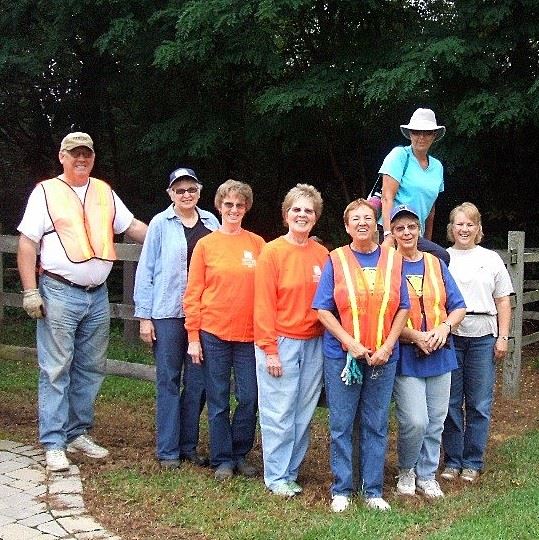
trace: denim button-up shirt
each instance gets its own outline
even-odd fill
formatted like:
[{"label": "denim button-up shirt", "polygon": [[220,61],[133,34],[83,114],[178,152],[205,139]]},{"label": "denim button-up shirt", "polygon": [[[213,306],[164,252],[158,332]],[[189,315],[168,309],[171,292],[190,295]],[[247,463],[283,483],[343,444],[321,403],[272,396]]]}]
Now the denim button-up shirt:
[{"label": "denim button-up shirt", "polygon": [[[171,205],[164,211],[154,216],[149,225],[136,272],[134,293],[135,311],[135,317],[146,319],[181,318],[185,316],[183,309],[183,298],[187,283],[187,244],[182,223]],[[212,231],[219,227],[219,222],[213,214],[198,208],[196,209],[204,226]]]}]

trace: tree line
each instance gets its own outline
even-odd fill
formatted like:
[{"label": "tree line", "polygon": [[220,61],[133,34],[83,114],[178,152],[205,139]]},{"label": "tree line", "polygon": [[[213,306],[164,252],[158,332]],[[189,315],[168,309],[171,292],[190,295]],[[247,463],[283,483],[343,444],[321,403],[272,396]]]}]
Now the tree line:
[{"label": "tree line", "polygon": [[504,237],[507,229],[524,229],[531,241],[539,241],[539,227],[536,222],[539,137],[539,2],[530,0],[497,2],[430,0],[1,0],[0,21],[0,197],[4,200],[0,216],[5,232],[13,232],[34,182],[58,173],[58,144],[67,131],[89,131],[97,146],[96,176],[107,179],[139,217],[148,220],[168,202],[164,190],[168,173],[181,163],[195,168],[204,184],[203,203],[211,210],[214,189],[229,176],[248,182],[254,187],[255,203],[246,225],[269,239],[281,233],[279,205],[285,192],[297,182],[310,182],[322,191],[326,208],[316,234],[334,243],[342,240],[342,211],[349,199],[367,194],[385,154],[396,144],[406,144],[398,129],[418,106],[432,108],[448,133],[432,152],[444,162],[446,189],[437,206],[435,237],[442,241],[450,207],[469,199],[481,208],[489,237]]}]

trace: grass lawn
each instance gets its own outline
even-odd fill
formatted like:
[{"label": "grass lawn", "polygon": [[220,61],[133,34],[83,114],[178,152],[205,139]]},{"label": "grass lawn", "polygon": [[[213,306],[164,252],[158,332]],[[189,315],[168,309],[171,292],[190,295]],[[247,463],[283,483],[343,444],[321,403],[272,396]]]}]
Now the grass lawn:
[{"label": "grass lawn", "polygon": [[[266,491],[260,478],[248,479],[237,477],[223,484],[215,481],[211,470],[184,464],[178,472],[161,472],[154,459],[154,389],[151,383],[107,376],[97,403],[95,438],[110,448],[112,457],[102,464],[85,458],[78,459],[85,488],[84,496],[91,513],[109,529],[116,531],[125,540],[210,540],[290,540],[351,539],[510,540],[536,540],[539,536],[539,426],[537,414],[539,375],[537,361],[528,353],[523,373],[522,398],[518,401],[509,401],[497,396],[486,472],[476,485],[465,485],[462,481],[441,483],[447,498],[433,504],[419,498],[398,498],[395,494],[395,427],[393,421],[386,471],[385,495],[394,510],[385,514],[367,511],[358,497],[348,513],[335,515],[329,511],[329,487],[331,480],[328,461],[327,410],[318,408],[313,424],[312,443],[299,479],[305,490],[304,494],[290,501],[277,498]],[[0,360],[0,437],[36,444],[36,395],[37,373],[33,362]],[[259,435],[250,462],[262,466]],[[203,452],[207,445],[207,428],[202,426],[201,447]],[[8,343],[4,328],[0,332],[0,342]],[[123,360],[122,346],[118,345],[119,356],[110,356]]]}]

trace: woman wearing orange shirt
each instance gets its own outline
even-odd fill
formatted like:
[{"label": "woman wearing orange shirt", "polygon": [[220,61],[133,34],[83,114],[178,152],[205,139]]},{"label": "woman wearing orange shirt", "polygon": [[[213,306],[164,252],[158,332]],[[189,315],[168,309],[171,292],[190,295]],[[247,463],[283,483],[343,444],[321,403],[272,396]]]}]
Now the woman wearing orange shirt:
[{"label": "woman wearing orange shirt", "polygon": [[[222,217],[221,227],[200,240],[196,245],[192,256],[184,302],[189,344],[188,351],[194,363],[203,365],[206,387],[210,443],[210,458],[217,479],[224,480],[231,477],[235,470],[246,476],[253,476],[257,471],[244,460],[253,445],[256,427],[257,393],[253,328],[254,274],[257,259],[265,242],[260,236],[245,230],[241,226],[243,218],[252,205],[253,195],[249,185],[235,180],[228,180],[218,188],[215,197],[215,205]],[[238,404],[231,419],[230,412],[230,378],[234,371],[235,394]]]},{"label": "woman wearing orange shirt", "polygon": [[254,316],[260,422],[262,437],[265,485],[275,494],[290,498],[303,490],[297,483],[298,471],[309,445],[309,425],[321,391],[323,362],[321,337],[323,329],[311,305],[323,266],[328,256],[328,250],[308,236],[322,213],[322,199],[320,193],[311,185],[299,184],[288,192],[282,204],[283,221],[289,232],[264,246],[255,274],[255,305]]}]

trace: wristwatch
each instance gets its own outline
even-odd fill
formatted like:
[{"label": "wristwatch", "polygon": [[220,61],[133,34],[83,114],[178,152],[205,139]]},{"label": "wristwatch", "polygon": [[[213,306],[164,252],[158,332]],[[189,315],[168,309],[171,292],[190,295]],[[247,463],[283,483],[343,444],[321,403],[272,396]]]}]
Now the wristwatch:
[{"label": "wristwatch", "polygon": [[449,333],[450,331],[451,333],[452,327],[451,323],[446,320],[447,321],[443,321],[442,324],[446,325],[449,329]]},{"label": "wristwatch", "polygon": [[509,336],[498,336],[498,338],[500,338],[505,341],[508,341],[509,340]]}]

